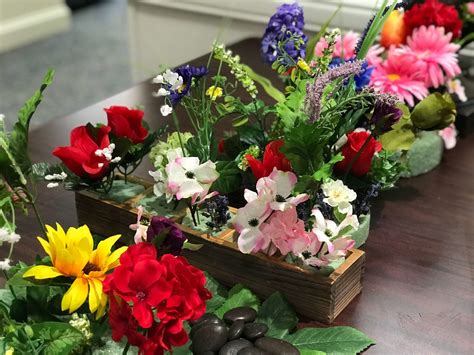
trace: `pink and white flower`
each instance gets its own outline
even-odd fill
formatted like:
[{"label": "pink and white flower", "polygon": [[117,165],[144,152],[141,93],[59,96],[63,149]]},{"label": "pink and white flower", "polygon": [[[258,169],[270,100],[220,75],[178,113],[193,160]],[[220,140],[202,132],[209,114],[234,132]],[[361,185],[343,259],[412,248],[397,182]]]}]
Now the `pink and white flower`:
[{"label": "pink and white flower", "polygon": [[168,163],[165,169],[168,178],[167,189],[175,196],[177,200],[191,198],[192,204],[194,204],[203,200],[208,197],[209,190],[213,182],[217,180],[219,174],[216,169],[216,165],[211,161],[200,164],[199,158],[195,157],[180,157]]},{"label": "pink and white flower", "polygon": [[470,15],[474,15],[474,2],[469,2],[465,4],[466,6],[467,11]]},{"label": "pink and white flower", "polygon": [[148,226],[141,223],[141,219],[144,211],[143,206],[138,206],[137,209],[137,222],[134,224],[130,224],[129,228],[132,230],[136,231],[134,238],[135,243],[137,244],[143,242],[147,240],[147,234]]},{"label": "pink and white flower", "polygon": [[461,46],[451,43],[452,37],[452,32],[445,34],[444,27],[436,27],[432,25],[428,27],[422,26],[414,30],[411,36],[407,38],[407,45],[404,45],[397,49],[397,54],[403,56],[416,67],[421,68],[421,72],[425,80],[425,86],[437,88],[441,85],[445,84],[447,80],[452,78],[461,73],[461,70],[458,64],[457,52]]},{"label": "pink and white flower", "polygon": [[456,128],[454,124],[451,124],[451,125],[439,131],[439,135],[440,135],[444,142],[445,148],[449,150],[455,147],[457,143],[457,132]]},{"label": "pink and white flower", "polygon": [[463,102],[467,101],[467,97],[465,93],[465,89],[460,80],[459,79],[455,79],[453,80],[448,80],[446,84],[449,93],[457,95],[459,100]]},{"label": "pink and white flower", "polygon": [[387,60],[375,67],[372,73],[370,85],[380,92],[392,94],[398,97],[401,101],[405,101],[410,107],[415,105],[414,99],[422,100],[429,93],[424,81],[423,71],[419,64],[415,65],[406,57],[397,52],[395,48],[389,49]]},{"label": "pink and white flower", "polygon": [[[338,35],[335,42],[333,54],[333,58],[343,58],[346,60],[353,58],[356,55],[355,50],[358,41],[360,37],[356,32],[350,31],[342,35]],[[325,38],[323,36],[316,45],[315,50],[315,56],[322,56],[324,49],[328,48],[328,44]]]}]

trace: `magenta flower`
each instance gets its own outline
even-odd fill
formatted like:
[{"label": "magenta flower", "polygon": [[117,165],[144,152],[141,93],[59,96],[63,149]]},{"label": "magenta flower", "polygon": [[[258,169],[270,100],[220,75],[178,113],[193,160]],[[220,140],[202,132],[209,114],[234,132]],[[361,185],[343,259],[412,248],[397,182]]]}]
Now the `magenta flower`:
[{"label": "magenta flower", "polygon": [[415,66],[421,68],[421,72],[425,80],[425,86],[437,88],[441,85],[445,84],[447,80],[452,78],[461,73],[461,70],[458,64],[457,53],[460,46],[451,42],[452,36],[452,32],[445,34],[444,27],[436,27],[432,25],[428,27],[422,26],[414,30],[411,36],[407,38],[407,44],[397,49],[397,55],[405,56],[407,60]]},{"label": "magenta flower", "polygon": [[423,68],[420,68],[420,62],[418,65],[406,56],[396,53],[396,49],[389,50],[387,60],[376,67],[372,74],[370,85],[381,92],[392,94],[398,97],[401,101],[405,101],[410,106],[415,106],[414,98],[421,100],[428,95],[428,90],[425,84],[424,79]]}]

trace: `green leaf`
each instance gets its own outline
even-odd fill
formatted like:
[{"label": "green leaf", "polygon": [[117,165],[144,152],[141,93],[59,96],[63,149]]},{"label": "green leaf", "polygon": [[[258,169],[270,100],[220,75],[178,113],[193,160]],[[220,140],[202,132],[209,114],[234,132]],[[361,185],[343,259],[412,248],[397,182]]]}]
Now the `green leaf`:
[{"label": "green leaf", "polygon": [[213,295],[212,299],[208,300],[206,306],[206,312],[211,313],[223,305],[227,298],[228,294],[226,288],[219,283],[212,276],[205,272],[207,281],[205,286]]},{"label": "green leaf", "polygon": [[401,150],[409,150],[415,141],[415,135],[414,130],[413,123],[410,118],[410,113],[408,108],[404,105],[399,107],[403,110],[403,115],[397,123],[393,125],[391,130],[381,135],[379,139],[382,144],[383,148],[388,151],[395,152]]},{"label": "green leaf", "polygon": [[454,123],[456,116],[456,107],[451,95],[447,93],[443,95],[442,93],[436,92],[425,98],[416,105],[412,111],[411,115],[411,119],[415,127],[424,130],[440,130],[447,127],[452,123]]},{"label": "green leaf", "polygon": [[261,129],[257,127],[249,125],[245,125],[237,128],[238,133],[241,141],[249,145],[256,145],[262,148],[266,146],[266,141],[265,132]]},{"label": "green leaf", "polygon": [[235,161],[219,161],[216,165],[217,170],[220,175],[218,179],[214,182],[211,188],[211,191],[217,191],[223,194],[228,194],[233,192],[237,190],[241,187],[242,179],[241,171]]},{"label": "green leaf", "polygon": [[228,299],[214,312],[217,316],[222,318],[224,314],[229,310],[237,307],[246,306],[254,308],[256,310],[258,310],[260,303],[258,297],[249,290],[242,285],[238,284],[229,291]]},{"label": "green leaf", "polygon": [[326,353],[322,351],[313,350],[307,349],[299,349],[300,351],[300,355],[325,355]]},{"label": "green leaf", "polygon": [[276,106],[276,111],[280,122],[283,127],[283,131],[287,132],[291,130],[301,122],[305,122],[309,119],[304,111],[304,100],[306,96],[306,86],[309,80],[302,80],[298,82],[298,83],[293,92],[289,94],[284,102],[279,102]]},{"label": "green leaf", "polygon": [[67,323],[57,322],[45,322],[41,323],[33,324],[30,326],[33,330],[35,338],[39,338],[44,339],[42,355],[50,355],[67,354],[71,353],[81,345],[84,341],[83,334],[71,326]]},{"label": "green leaf", "polygon": [[307,44],[305,61],[309,63],[313,59],[314,55],[315,48],[321,37],[325,35],[327,29],[339,11],[341,7],[339,4],[337,8],[328,20],[321,26],[320,31],[310,38]]},{"label": "green leaf", "polygon": [[332,177],[333,167],[337,162],[344,160],[344,155],[343,157],[342,153],[338,153],[338,154],[332,157],[330,161],[321,166],[313,175],[313,178],[317,181],[323,181],[326,179]]},{"label": "green leaf", "polygon": [[294,333],[285,337],[285,340],[288,341],[301,350],[309,351],[308,350],[322,351],[328,354],[340,355],[343,354],[356,354],[361,352],[371,345],[376,343],[361,332],[351,327],[339,326],[340,327],[320,328],[307,328],[301,329]]},{"label": "green leaf", "polygon": [[284,94],[273,86],[270,80],[265,77],[260,75],[253,71],[250,67],[246,65],[242,65],[242,66],[252,80],[260,84],[264,90],[267,94],[278,102],[282,102],[286,99],[285,98]]},{"label": "green leaf", "polygon": [[276,292],[264,301],[261,306],[258,313],[256,322],[259,322],[267,324],[269,328],[267,336],[273,337],[281,339],[286,335],[297,325],[298,319],[294,311],[280,293]]}]

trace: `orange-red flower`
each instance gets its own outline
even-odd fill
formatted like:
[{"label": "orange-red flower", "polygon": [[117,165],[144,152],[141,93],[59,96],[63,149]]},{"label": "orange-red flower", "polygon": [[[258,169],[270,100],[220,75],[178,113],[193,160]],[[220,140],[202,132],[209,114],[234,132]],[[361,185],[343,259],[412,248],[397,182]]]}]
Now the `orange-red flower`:
[{"label": "orange-red flower", "polygon": [[283,153],[280,152],[280,148],[283,146],[284,142],[283,140],[275,140],[267,144],[264,152],[262,161],[255,159],[253,156],[249,154],[245,157],[251,169],[253,174],[257,180],[263,177],[270,175],[275,168],[281,171],[292,171],[290,162]]},{"label": "orange-red flower", "polygon": [[403,13],[397,10],[393,10],[390,14],[383,27],[381,33],[381,37],[380,44],[388,49],[392,45],[398,46],[399,45],[404,44],[407,36]]}]

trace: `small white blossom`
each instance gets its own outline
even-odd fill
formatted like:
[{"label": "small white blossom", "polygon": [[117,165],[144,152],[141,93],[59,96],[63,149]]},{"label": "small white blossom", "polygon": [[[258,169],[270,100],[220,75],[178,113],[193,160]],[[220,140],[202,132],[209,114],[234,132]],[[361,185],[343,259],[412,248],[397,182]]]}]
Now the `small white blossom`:
[{"label": "small white blossom", "polygon": [[47,188],[54,188],[59,186],[59,183],[55,182],[51,182],[47,184]]},{"label": "small white blossom", "polygon": [[121,157],[116,157],[112,159],[111,162],[113,163],[117,163],[121,161]]},{"label": "small white blossom", "polygon": [[171,91],[175,91],[183,85],[183,78],[178,74],[179,73],[173,72],[169,69],[167,69],[163,75],[164,82],[169,84],[171,86],[170,89]]},{"label": "small white blossom", "polygon": [[154,78],[152,79],[152,83],[155,84],[163,84],[164,82],[164,80],[163,75],[160,74],[158,75]]},{"label": "small white blossom", "polygon": [[0,262],[0,270],[4,270],[5,271],[9,270],[11,266],[10,264],[11,260],[7,258],[5,260],[1,261]]},{"label": "small white blossom", "polygon": [[[103,149],[98,149],[95,151],[95,155],[99,157],[105,157],[107,161],[112,161],[112,155],[115,148],[115,144],[113,143],[112,143],[107,147],[106,147]],[[100,165],[99,167],[101,167]]]},{"label": "small white blossom", "polygon": [[12,232],[6,228],[2,227],[1,229],[0,227],[0,246],[3,242],[7,242],[12,244],[16,243],[21,239],[20,235],[14,232]]},{"label": "small white blossom", "polygon": [[344,214],[351,215],[353,210],[351,202],[355,200],[357,196],[356,192],[349,188],[340,180],[329,180],[321,186],[323,192],[326,197],[322,201],[328,204],[333,208],[337,207],[340,213]]},{"label": "small white blossom", "polygon": [[154,96],[158,97],[163,96],[168,96],[170,93],[170,91],[163,88],[160,88],[155,94]]},{"label": "small white blossom", "polygon": [[73,313],[72,318],[69,322],[70,325],[82,333],[85,339],[88,340],[92,339],[93,335],[90,328],[90,322],[85,314],[84,314],[80,316],[76,313]]},{"label": "small white blossom", "polygon": [[66,179],[67,178],[67,174],[64,172],[59,173],[61,174],[51,174],[45,175],[44,179],[48,181],[55,180],[60,180],[62,181]]},{"label": "small white blossom", "polygon": [[160,110],[161,114],[165,117],[172,113],[173,109],[171,106],[167,105],[162,105],[164,106],[161,106]]}]

